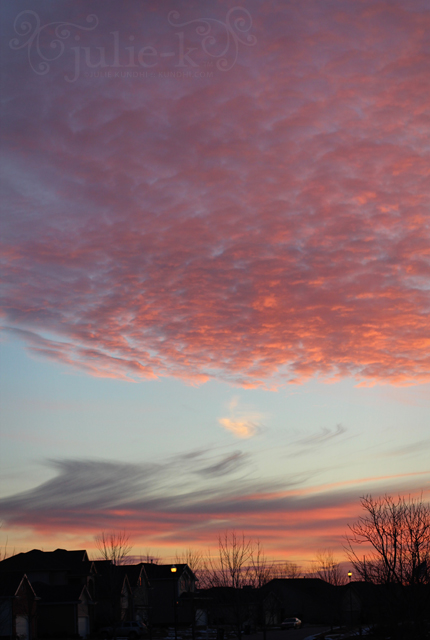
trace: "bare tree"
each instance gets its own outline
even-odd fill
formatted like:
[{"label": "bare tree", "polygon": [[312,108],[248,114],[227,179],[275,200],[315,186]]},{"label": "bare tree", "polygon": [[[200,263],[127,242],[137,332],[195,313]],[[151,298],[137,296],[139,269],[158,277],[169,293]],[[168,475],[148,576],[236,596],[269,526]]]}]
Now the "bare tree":
[{"label": "bare tree", "polygon": [[[368,494],[360,500],[365,513],[353,524],[349,526],[350,533],[346,536],[348,556],[354,567],[355,574],[363,580],[384,586],[379,591],[378,615],[381,622],[391,628],[391,635],[405,639],[424,637],[425,621],[430,609],[430,505],[425,503],[420,499],[386,496],[375,498]],[[361,545],[365,546],[363,556],[358,552]]]},{"label": "bare tree", "polygon": [[254,542],[250,539],[246,539],[243,533],[239,535],[235,532],[227,531],[218,537],[218,555],[215,557],[209,555],[204,563],[205,585],[212,587],[228,587],[241,588],[249,583],[251,569],[250,565],[254,549]]},{"label": "bare tree", "polygon": [[124,532],[102,532],[95,537],[96,546],[101,555],[101,559],[111,561],[113,565],[120,565],[127,564],[127,558],[133,546],[129,542],[129,535]]},{"label": "bare tree", "polygon": [[274,565],[272,578],[287,578],[289,579],[300,578],[303,573],[302,567],[296,563],[289,561],[285,561],[279,564]]},{"label": "bare tree", "polygon": [[[370,494],[360,500],[365,513],[357,522],[349,526],[350,534],[346,536],[348,556],[354,567],[356,573],[365,581],[389,584],[393,583],[406,584],[429,583],[430,579],[430,505],[425,503],[420,499],[406,498],[399,496],[395,499],[390,496],[386,496],[374,499]],[[360,544],[369,547],[369,551],[361,556],[358,551]]]},{"label": "bare tree", "polygon": [[214,597],[218,598],[218,603],[222,607],[237,638],[241,638],[242,628],[250,623],[252,614],[249,605],[248,593],[242,588],[252,586],[255,578],[255,569],[261,570],[262,560],[261,547],[258,559],[254,554],[257,545],[250,539],[246,538],[244,534],[227,531],[218,537],[218,553],[216,557],[209,555],[205,562],[201,581],[205,587],[218,587],[217,593]]},{"label": "bare tree", "polygon": [[311,565],[311,574],[315,577],[317,577],[335,586],[343,585],[347,583],[347,577],[341,568],[339,562],[334,557],[333,551],[329,549],[319,550],[316,555],[315,559]]},{"label": "bare tree", "polygon": [[276,570],[273,562],[268,560],[264,553],[260,540],[255,541],[233,531],[227,531],[218,537],[218,553],[215,557],[209,553],[207,557],[201,564],[201,581],[204,587],[225,587],[242,588],[246,586],[259,588],[276,576]]},{"label": "bare tree", "polygon": [[129,536],[124,532],[115,532],[102,532],[95,537],[95,544],[101,556],[96,560],[102,560],[101,566],[97,568],[96,592],[99,614],[99,623],[108,626],[114,640],[116,640],[119,622],[127,614],[123,607],[124,597],[124,577],[117,568],[121,565],[127,564],[128,556],[133,546],[129,542]]},{"label": "bare tree", "polygon": [[[4,543],[5,544],[0,547],[0,561],[2,561],[9,557],[14,555],[15,553],[15,549],[11,550],[13,551],[11,552],[8,551],[8,538],[7,536]],[[3,525],[1,522],[0,525],[0,529],[1,529]]]},{"label": "bare tree", "polygon": [[268,561],[265,555],[260,541],[259,540],[254,543],[251,555],[250,570],[248,579],[248,583],[255,588],[259,588],[268,583],[274,576],[274,566],[273,562]]},{"label": "bare tree", "polygon": [[140,562],[146,563],[149,564],[159,564],[160,562],[160,557],[153,554],[151,549],[147,548],[143,554],[141,554],[140,558]]},{"label": "bare tree", "polygon": [[14,551],[11,553],[8,552],[8,538],[6,538],[5,542],[3,547],[0,548],[0,562],[4,560],[10,556],[12,556],[14,555]]},{"label": "bare tree", "polygon": [[196,577],[196,579],[199,579],[200,574],[203,569],[203,555],[201,551],[194,549],[189,548],[180,553],[176,553],[175,560],[176,564],[187,564],[188,566]]}]

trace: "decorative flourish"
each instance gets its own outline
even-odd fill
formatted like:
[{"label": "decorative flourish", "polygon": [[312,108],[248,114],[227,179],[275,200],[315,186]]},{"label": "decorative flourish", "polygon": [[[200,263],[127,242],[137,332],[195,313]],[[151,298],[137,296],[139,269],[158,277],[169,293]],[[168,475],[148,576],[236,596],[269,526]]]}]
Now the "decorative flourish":
[{"label": "decorative flourish", "polygon": [[[201,44],[204,52],[209,56],[214,58],[218,58],[216,65],[219,70],[224,71],[230,70],[236,62],[238,57],[239,44],[250,46],[254,46],[257,41],[256,37],[248,33],[252,26],[252,18],[248,10],[242,7],[234,7],[228,11],[225,22],[212,18],[196,19],[183,23],[176,22],[180,16],[179,12],[175,11],[171,11],[168,15],[169,24],[175,27],[184,27],[196,23],[200,24],[196,29],[196,33],[203,38]],[[212,33],[212,24],[220,25],[226,35],[226,43],[221,52],[215,53],[212,48],[217,44],[217,39]],[[227,58],[232,42],[235,50],[233,60]],[[235,12],[240,15],[232,16]]]},{"label": "decorative flourish", "polygon": [[[73,28],[83,31],[92,31],[97,27],[99,22],[97,16],[93,14],[88,15],[86,20],[91,26],[87,27],[72,23],[66,22],[54,22],[48,23],[42,26],[38,14],[31,10],[25,10],[18,14],[14,22],[15,33],[20,37],[24,39],[23,43],[19,38],[13,38],[8,45],[15,50],[22,49],[27,47],[28,60],[31,68],[37,75],[46,75],[50,70],[51,63],[61,57],[65,49],[64,41],[70,37],[71,33],[70,29]],[[53,38],[48,45],[53,52],[52,56],[46,56],[42,50],[40,40],[41,34],[49,32],[49,28],[54,29]],[[40,60],[37,63],[33,62],[32,55],[35,50]]]}]

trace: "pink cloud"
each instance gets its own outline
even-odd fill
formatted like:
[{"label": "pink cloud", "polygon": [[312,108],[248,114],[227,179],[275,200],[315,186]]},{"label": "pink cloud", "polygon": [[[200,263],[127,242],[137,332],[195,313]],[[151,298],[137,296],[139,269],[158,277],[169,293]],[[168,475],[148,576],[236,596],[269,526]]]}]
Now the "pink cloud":
[{"label": "pink cloud", "polygon": [[[271,10],[250,5],[257,43],[230,72],[204,80],[155,79],[151,84],[81,80],[72,86],[64,82],[61,68],[54,74],[36,78],[16,52],[10,52],[8,112],[3,144],[7,162],[5,199],[12,216],[4,237],[3,269],[8,282],[3,301],[4,324],[19,330],[33,352],[96,375],[134,379],[171,375],[194,381],[215,377],[249,386],[302,380],[316,375],[330,377],[355,376],[365,384],[422,382],[430,379],[428,282],[430,275],[428,216],[430,200],[428,159],[430,66],[426,40],[430,16],[419,3],[349,2],[291,7],[272,2]],[[147,9],[157,46],[175,38],[161,14]],[[106,14],[102,17],[106,35],[118,18],[120,29],[130,28],[132,16]],[[186,34],[198,44],[195,32]]]}]

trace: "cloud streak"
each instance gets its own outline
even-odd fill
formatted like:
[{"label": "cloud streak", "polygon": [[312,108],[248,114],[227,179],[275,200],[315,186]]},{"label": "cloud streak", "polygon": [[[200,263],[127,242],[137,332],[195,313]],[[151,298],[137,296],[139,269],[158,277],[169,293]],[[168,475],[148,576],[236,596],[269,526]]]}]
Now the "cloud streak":
[{"label": "cloud streak", "polygon": [[[24,51],[7,51],[5,87],[9,95],[2,144],[6,169],[5,203],[9,214],[3,233],[2,265],[7,284],[3,292],[3,323],[19,331],[32,353],[96,375],[134,380],[171,375],[196,382],[217,378],[246,386],[300,381],[316,375],[331,378],[354,375],[368,385],[376,382],[407,383],[430,379],[429,289],[430,267],[428,212],[430,205],[428,149],[430,136],[427,112],[430,71],[426,37],[430,27],[430,14],[419,0],[408,2],[334,2],[318,7],[318,22],[298,5],[272,2],[270,11],[259,3],[249,3],[257,43],[231,71],[201,80],[157,80],[144,84],[81,79],[72,86],[63,81],[63,70],[38,78],[28,67]],[[133,24],[133,7],[119,14],[113,5],[104,11],[101,38],[117,27]],[[157,13],[148,7],[148,37],[174,37],[166,25],[156,27]],[[252,426],[231,421],[223,426],[243,435],[252,431]],[[65,15],[73,16],[73,4],[63,3]]]},{"label": "cloud streak", "polygon": [[327,442],[335,438],[344,434],[347,430],[343,425],[339,424],[333,429],[330,429],[326,427],[320,429],[320,431],[309,436],[307,436],[296,441],[297,444],[305,445],[303,446],[308,447],[313,447],[318,446]]},{"label": "cloud streak", "polygon": [[[316,541],[331,538],[333,544],[340,541],[348,523],[357,517],[360,496],[371,490],[374,495],[389,492],[420,492],[429,478],[429,473],[416,473],[359,479],[330,485],[311,484],[309,475],[277,478],[264,482],[250,473],[251,458],[238,451],[226,455],[200,450],[155,463],[130,464],[115,461],[58,459],[48,462],[56,476],[28,491],[1,499],[0,506],[3,521],[8,528],[31,530],[40,534],[73,534],[92,535],[101,530],[120,528],[128,531],[136,544],[160,543],[204,545],[213,544],[219,531],[228,527],[246,531],[250,535],[260,538],[274,549],[282,538],[284,547],[314,549],[318,547]],[[196,489],[196,473],[200,483]]]}]

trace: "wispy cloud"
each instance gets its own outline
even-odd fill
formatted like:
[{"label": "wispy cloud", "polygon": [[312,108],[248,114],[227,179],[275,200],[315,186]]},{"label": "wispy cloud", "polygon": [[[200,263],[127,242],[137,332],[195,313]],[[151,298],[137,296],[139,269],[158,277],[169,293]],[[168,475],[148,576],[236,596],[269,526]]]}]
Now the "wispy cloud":
[{"label": "wispy cloud", "polygon": [[229,455],[228,455],[219,461],[206,467],[201,468],[196,471],[199,475],[212,476],[217,476],[224,475],[232,471],[236,471],[246,463],[248,457],[242,451],[236,451]]},{"label": "wispy cloud", "polygon": [[[415,473],[367,478],[329,485],[312,484],[309,474],[285,476],[265,482],[250,472],[252,459],[237,450],[229,454],[200,450],[152,463],[130,464],[116,461],[56,459],[48,463],[55,473],[53,478],[27,491],[1,499],[0,508],[5,526],[53,535],[80,532],[90,535],[107,528],[125,528],[137,543],[151,544],[162,539],[179,543],[186,538],[186,545],[213,542],[219,530],[228,527],[243,530],[273,544],[281,537],[284,545],[317,545],[316,540],[331,536],[333,541],[340,540],[350,522],[357,517],[360,496],[370,491],[374,494],[421,491],[429,480],[429,473]],[[196,485],[196,473],[200,479]]]},{"label": "wispy cloud", "polygon": [[318,431],[310,435],[295,441],[298,445],[299,444],[303,445],[307,447],[312,447],[320,445],[335,438],[344,434],[348,430],[342,424],[338,424],[334,429],[330,429],[326,427],[323,427]]},{"label": "wispy cloud", "polygon": [[430,448],[430,439],[422,439],[422,440],[411,443],[407,445],[402,445],[401,447],[391,448],[388,449],[385,454],[387,456],[395,456],[393,457],[412,455],[423,451]]}]

